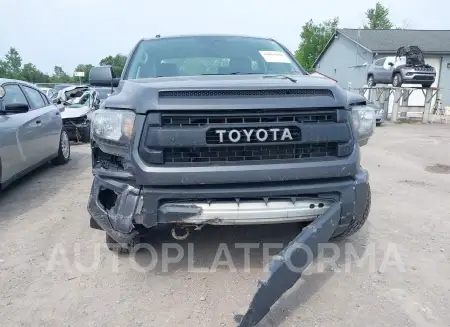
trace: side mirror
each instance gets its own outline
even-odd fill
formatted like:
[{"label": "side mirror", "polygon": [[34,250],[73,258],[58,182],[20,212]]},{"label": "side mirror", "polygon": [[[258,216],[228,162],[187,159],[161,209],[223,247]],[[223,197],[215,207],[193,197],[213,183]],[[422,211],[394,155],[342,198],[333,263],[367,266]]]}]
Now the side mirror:
[{"label": "side mirror", "polygon": [[98,86],[117,87],[119,83],[120,79],[121,78],[116,78],[113,71],[112,66],[99,66],[97,67],[92,67],[89,74],[89,84],[92,86]]},{"label": "side mirror", "polygon": [[391,62],[389,62],[388,65],[392,67],[394,64]]},{"label": "side mirror", "polygon": [[29,105],[25,103],[16,103],[12,104],[9,104],[4,106],[4,112],[7,114],[14,114],[27,113],[30,109]]}]

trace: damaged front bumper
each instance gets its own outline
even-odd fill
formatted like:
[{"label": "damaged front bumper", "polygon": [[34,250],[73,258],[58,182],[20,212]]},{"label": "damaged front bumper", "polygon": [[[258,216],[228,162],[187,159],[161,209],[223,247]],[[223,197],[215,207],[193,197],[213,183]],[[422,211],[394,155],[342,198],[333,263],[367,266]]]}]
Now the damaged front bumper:
[{"label": "damaged front bumper", "polygon": [[258,288],[246,313],[240,322],[238,327],[252,327],[259,323],[270,310],[273,304],[288,290],[296,283],[301,276],[303,272],[317,255],[319,249],[319,245],[328,242],[333,235],[339,223],[342,205],[338,202],[333,204],[327,211],[313,222],[303,229],[301,233],[284,249],[272,260],[269,269],[270,277],[265,281],[258,282]]},{"label": "damaged front bumper", "polygon": [[327,179],[319,182],[292,182],[268,184],[253,184],[238,186],[217,187],[206,185],[200,185],[196,187],[155,187],[134,185],[129,181],[130,176],[95,175],[88,204],[88,210],[92,218],[92,225],[105,231],[119,243],[130,243],[136,235],[136,225],[141,225],[146,228],[151,228],[160,224],[213,225],[239,225],[293,222],[312,222],[330,210],[335,202],[341,203],[340,221],[333,235],[341,234],[359,212],[362,214],[368,187],[368,172],[361,168],[354,178]]},{"label": "damaged front bumper", "polygon": [[[88,206],[92,227],[104,229],[111,237],[124,246],[132,247],[137,236],[136,225],[141,225],[150,228],[160,224],[174,223],[197,224],[243,224],[300,221],[312,221],[302,231],[271,263],[269,279],[261,282],[247,312],[240,322],[240,327],[253,327],[267,314],[274,303],[288,290],[293,286],[318,252],[319,245],[342,233],[356,217],[360,217],[364,212],[369,186],[369,177],[366,170],[361,169],[354,177],[330,179],[319,182],[293,182],[262,185],[220,188],[201,184],[195,188],[139,187],[131,184],[125,179],[95,175]],[[234,203],[228,199],[233,195]],[[218,215],[224,219],[215,219]],[[209,199],[215,199],[216,204]]]}]

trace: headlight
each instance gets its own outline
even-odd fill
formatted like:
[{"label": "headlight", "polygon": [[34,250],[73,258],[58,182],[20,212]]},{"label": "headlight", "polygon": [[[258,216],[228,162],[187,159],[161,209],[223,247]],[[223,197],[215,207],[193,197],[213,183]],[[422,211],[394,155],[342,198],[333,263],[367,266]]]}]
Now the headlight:
[{"label": "headlight", "polygon": [[93,137],[111,141],[122,144],[128,144],[133,134],[135,117],[134,113],[130,111],[124,110],[102,109],[97,109],[93,114],[91,129]]},{"label": "headlight", "polygon": [[370,107],[364,106],[356,106],[352,108],[352,113],[354,125],[357,133],[358,140],[366,140],[371,137],[375,129],[376,124],[376,120],[375,109]]}]

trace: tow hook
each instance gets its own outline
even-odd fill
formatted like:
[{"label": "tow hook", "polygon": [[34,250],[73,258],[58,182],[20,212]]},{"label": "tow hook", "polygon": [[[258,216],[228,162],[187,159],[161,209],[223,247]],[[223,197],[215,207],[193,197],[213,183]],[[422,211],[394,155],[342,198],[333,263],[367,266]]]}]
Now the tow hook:
[{"label": "tow hook", "polygon": [[171,234],[174,239],[180,241],[186,240],[189,237],[190,233],[190,229],[184,226],[176,225],[171,230]]}]

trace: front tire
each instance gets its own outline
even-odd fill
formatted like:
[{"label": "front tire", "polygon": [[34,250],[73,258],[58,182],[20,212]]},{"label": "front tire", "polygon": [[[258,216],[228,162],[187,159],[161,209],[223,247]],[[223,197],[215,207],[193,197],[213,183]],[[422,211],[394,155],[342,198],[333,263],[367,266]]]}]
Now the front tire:
[{"label": "front tire", "polygon": [[348,237],[354,234],[360,230],[363,226],[367,220],[370,212],[371,202],[371,192],[370,185],[369,185],[366,199],[365,208],[362,215],[353,220],[344,232],[332,238],[333,241],[338,241]]},{"label": "front tire", "polygon": [[104,233],[106,234],[106,238],[105,241],[107,246],[109,250],[118,254],[125,254],[130,252],[128,248],[123,247],[120,243],[116,242],[108,233]]},{"label": "front tire", "polygon": [[70,148],[70,143],[68,135],[65,129],[63,128],[61,132],[59,146],[58,152],[58,156],[50,162],[55,165],[63,165],[67,163],[70,159],[70,153],[71,155]]},{"label": "front tire", "polygon": [[432,84],[428,83],[429,84],[422,84],[422,87],[425,88],[430,88]]}]

